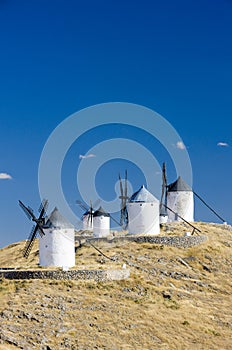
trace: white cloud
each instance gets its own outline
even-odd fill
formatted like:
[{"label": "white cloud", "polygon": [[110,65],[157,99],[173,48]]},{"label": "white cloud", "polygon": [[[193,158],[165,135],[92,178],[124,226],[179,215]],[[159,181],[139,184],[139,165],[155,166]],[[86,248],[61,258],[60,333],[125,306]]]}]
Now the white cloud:
[{"label": "white cloud", "polygon": [[95,157],[97,156],[93,154],[89,154],[87,155],[79,155],[80,160],[81,159],[83,159]]},{"label": "white cloud", "polygon": [[176,144],[176,147],[181,150],[185,150],[186,148],[183,142],[182,141],[178,141]]},{"label": "white cloud", "polygon": [[219,142],[218,141],[217,146],[223,147],[227,147],[230,145],[227,143],[223,142]]},{"label": "white cloud", "polygon": [[10,175],[6,173],[0,173],[0,180],[11,179],[12,179],[11,175]]}]

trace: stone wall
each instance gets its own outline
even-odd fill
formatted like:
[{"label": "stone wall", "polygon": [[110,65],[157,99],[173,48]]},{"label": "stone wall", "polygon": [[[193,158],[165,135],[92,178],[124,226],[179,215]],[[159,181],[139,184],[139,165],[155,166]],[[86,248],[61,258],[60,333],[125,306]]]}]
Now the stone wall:
[{"label": "stone wall", "polygon": [[138,243],[148,243],[165,245],[172,246],[179,248],[187,248],[198,245],[206,241],[207,237],[202,235],[200,236],[153,236],[131,237],[131,240]]},{"label": "stone wall", "polygon": [[45,279],[68,280],[93,280],[97,281],[116,280],[120,280],[128,278],[130,275],[129,269],[119,269],[117,270],[72,270],[68,271],[52,270],[54,271],[44,270],[39,271],[33,270],[22,270],[0,271],[0,278],[13,279]]},{"label": "stone wall", "polygon": [[[88,240],[93,243],[110,243],[108,244],[118,243],[124,241],[130,241],[138,243],[147,243],[165,245],[171,246],[179,248],[187,248],[201,244],[207,240],[207,236],[203,235],[197,236],[144,236],[126,235],[128,236],[115,237],[111,239],[103,238],[88,238],[86,241],[87,244]],[[83,245],[86,242],[82,242]]]}]

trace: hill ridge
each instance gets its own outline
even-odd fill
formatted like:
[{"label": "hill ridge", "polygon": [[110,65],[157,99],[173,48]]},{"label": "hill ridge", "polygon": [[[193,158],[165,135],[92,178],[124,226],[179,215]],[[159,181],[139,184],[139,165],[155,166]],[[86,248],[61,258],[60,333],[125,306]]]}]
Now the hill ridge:
[{"label": "hill ridge", "polygon": [[[76,254],[77,268],[107,270],[105,269],[122,268],[123,263],[130,271],[130,276],[127,280],[99,282],[92,280],[85,281],[31,280],[11,280],[1,279],[0,288],[1,299],[0,314],[0,348],[45,349],[186,349],[230,349],[232,324],[231,305],[232,283],[231,254],[232,240],[231,227],[227,226],[203,223],[197,223],[203,233],[208,239],[200,245],[188,248],[178,248],[157,244],[129,242],[116,242],[113,246],[103,242],[97,246],[113,260],[109,260],[90,246],[85,245],[77,249]],[[0,266],[7,265],[38,269],[38,245],[34,247],[32,253],[26,262],[21,257],[21,250],[25,242],[18,242],[0,250]],[[165,235],[183,235],[186,230],[185,225],[179,224],[163,228]]]}]

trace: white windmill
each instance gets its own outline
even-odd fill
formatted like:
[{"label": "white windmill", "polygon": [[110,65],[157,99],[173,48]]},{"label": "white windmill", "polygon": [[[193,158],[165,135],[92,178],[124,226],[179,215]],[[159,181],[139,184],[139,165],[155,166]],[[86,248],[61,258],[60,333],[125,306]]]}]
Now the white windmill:
[{"label": "white windmill", "polygon": [[42,266],[71,267],[75,265],[75,235],[74,226],[65,219],[59,212],[57,208],[55,208],[48,218],[46,215],[46,211],[48,204],[48,200],[43,200],[39,209],[40,214],[37,218],[32,208],[24,205],[22,201],[19,201],[19,204],[29,219],[35,223],[27,240],[23,252],[23,257],[28,258],[36,239],[38,232],[39,234],[39,265]]},{"label": "white windmill", "polygon": [[60,213],[56,207],[50,215],[47,220],[43,228],[44,235],[39,239],[39,262],[40,266],[71,267],[75,265],[75,237],[74,226],[63,217]]},{"label": "white windmill", "polygon": [[142,234],[157,235],[160,233],[159,214],[159,200],[155,197],[143,186],[139,190],[132,195],[127,205],[128,215],[128,234]]},{"label": "white windmill", "polygon": [[93,235],[96,237],[105,237],[109,236],[110,232],[110,214],[104,211],[105,210],[101,207],[99,207],[99,209],[93,212]]},{"label": "white windmill", "polygon": [[167,207],[172,210],[167,210],[168,214],[169,221],[183,221],[182,218],[189,222],[194,222],[194,197],[193,192],[189,185],[187,185],[183,179],[179,176],[176,181],[167,186]]}]

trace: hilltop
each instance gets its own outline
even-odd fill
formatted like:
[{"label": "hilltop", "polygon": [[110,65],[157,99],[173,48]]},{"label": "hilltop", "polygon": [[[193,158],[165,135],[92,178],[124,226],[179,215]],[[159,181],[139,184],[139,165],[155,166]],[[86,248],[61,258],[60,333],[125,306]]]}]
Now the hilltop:
[{"label": "hilltop", "polygon": [[[208,239],[200,245],[189,248],[176,248],[158,244],[139,243],[124,241],[113,244],[99,243],[98,247],[105,255],[105,257],[88,244],[84,245],[76,249],[76,269],[110,269],[121,268],[124,263],[130,270],[130,278],[120,281],[97,282],[92,280],[85,281],[63,280],[1,280],[0,289],[1,302],[0,309],[0,349],[88,349],[128,350],[133,349],[225,349],[231,349],[232,318],[231,314],[232,294],[232,284],[231,280],[232,270],[232,236],[231,227],[217,224],[196,223],[197,226]],[[27,261],[21,256],[25,241],[21,241],[10,245],[0,250],[0,268],[39,269],[38,264],[38,245],[37,241]],[[162,230],[160,235],[182,235],[187,229],[184,224],[169,225]]]}]

